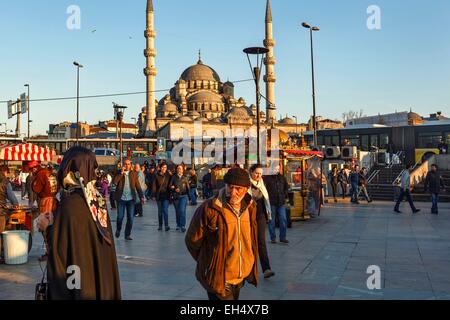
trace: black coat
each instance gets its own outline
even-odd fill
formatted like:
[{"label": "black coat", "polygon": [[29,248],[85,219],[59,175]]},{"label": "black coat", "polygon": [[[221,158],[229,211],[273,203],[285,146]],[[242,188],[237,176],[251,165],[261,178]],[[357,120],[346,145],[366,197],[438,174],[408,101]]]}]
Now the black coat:
[{"label": "black coat", "polygon": [[156,174],[156,176],[153,182],[152,189],[152,194],[156,197],[156,201],[169,200],[170,192],[169,185],[170,187],[171,177],[170,173],[166,172],[164,176],[160,173]]},{"label": "black coat", "polygon": [[425,182],[425,191],[429,190],[430,193],[434,193],[439,194],[441,190],[441,188],[445,187],[441,176],[439,172],[437,172],[429,171],[426,177]]},{"label": "black coat", "polygon": [[[54,223],[47,231],[47,238],[49,245],[49,255],[47,267],[47,277],[49,285],[49,300],[121,300],[120,282],[115,247],[113,238],[111,245],[106,242],[98,230],[80,190],[78,190],[68,196],[64,196],[55,215]],[[81,283],[81,289],[69,290],[66,282],[75,272],[67,273],[68,266],[76,266],[80,267]],[[111,222],[108,216],[108,231],[112,234]]]},{"label": "black coat", "polygon": [[277,175],[266,176],[263,178],[267,190],[269,195],[269,198],[271,206],[280,206],[285,205],[286,201],[288,197],[289,186],[285,177],[279,174]]}]

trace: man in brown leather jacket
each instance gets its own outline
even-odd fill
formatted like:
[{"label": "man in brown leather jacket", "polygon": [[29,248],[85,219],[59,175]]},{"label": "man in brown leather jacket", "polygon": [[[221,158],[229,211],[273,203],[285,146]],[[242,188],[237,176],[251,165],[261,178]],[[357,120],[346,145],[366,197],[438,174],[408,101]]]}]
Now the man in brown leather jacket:
[{"label": "man in brown leather jacket", "polygon": [[248,173],[244,170],[239,168],[233,168],[224,177],[225,186],[217,196],[205,202],[202,206],[198,208],[192,220],[185,239],[187,247],[192,256],[197,263],[196,277],[207,292],[210,300],[238,300],[240,290],[246,281],[256,286],[258,282],[258,244],[256,210],[256,205],[249,194],[250,180]]}]

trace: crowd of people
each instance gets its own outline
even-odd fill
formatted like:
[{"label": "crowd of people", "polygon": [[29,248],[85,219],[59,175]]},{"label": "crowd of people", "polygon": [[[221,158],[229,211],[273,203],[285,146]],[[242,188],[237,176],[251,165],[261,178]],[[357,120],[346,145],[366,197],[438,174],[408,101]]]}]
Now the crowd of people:
[{"label": "crowd of people", "polygon": [[[20,178],[30,185],[39,207],[38,225],[47,243],[46,254],[41,258],[47,260],[48,299],[121,299],[120,282],[114,241],[121,236],[125,218],[124,239],[131,242],[134,217],[143,217],[145,201],[157,201],[158,231],[170,231],[169,218],[169,208],[173,204],[176,220],[176,230],[184,234],[186,248],[197,264],[196,277],[206,291],[210,300],[238,300],[241,288],[247,283],[258,285],[258,261],[265,279],[275,275],[270,263],[266,235],[270,235],[270,243],[288,244],[286,208],[289,186],[279,165],[268,175],[263,174],[266,169],[261,165],[253,165],[248,172],[238,165],[226,169],[220,180],[221,167],[210,168],[200,181],[195,170],[189,170],[182,164],[170,167],[166,162],[134,164],[127,158],[114,170],[107,172],[99,170],[95,156],[91,151],[82,147],[72,147],[67,153],[57,172],[36,162],[28,163],[27,174]],[[356,165],[350,170],[348,166],[340,170],[333,168],[328,176],[333,196],[336,200],[339,184],[344,198],[349,190],[353,202],[358,204],[361,193],[368,202],[372,202],[367,192],[367,170]],[[308,206],[313,215],[322,204],[324,187],[327,182],[326,177],[317,166],[310,166],[306,175],[311,202]],[[437,199],[443,185],[437,166],[433,165],[426,179],[425,185],[432,195],[433,201],[432,212],[437,214]],[[0,167],[0,203],[17,203],[10,184],[6,181],[7,167]],[[401,193],[395,209],[399,213],[399,205],[404,196],[410,201],[413,212],[419,212],[414,206],[409,191],[410,166],[402,175]],[[67,266],[76,265],[82,268],[80,288],[67,288]],[[198,206],[198,182],[201,181],[203,200],[188,225],[186,215],[187,205]],[[110,210],[118,210],[115,231],[109,216]],[[276,220],[279,226],[279,234],[276,233]]]}]

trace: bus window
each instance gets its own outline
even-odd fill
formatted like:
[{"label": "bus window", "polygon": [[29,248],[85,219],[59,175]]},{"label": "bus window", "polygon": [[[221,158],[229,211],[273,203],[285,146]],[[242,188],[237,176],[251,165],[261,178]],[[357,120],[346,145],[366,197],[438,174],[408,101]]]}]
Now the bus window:
[{"label": "bus window", "polygon": [[387,149],[387,147],[389,143],[389,135],[387,134],[380,134],[380,148],[385,149]]},{"label": "bus window", "polygon": [[419,133],[418,140],[418,148],[437,148],[441,140],[442,136],[443,135],[439,132],[432,132],[428,133]]},{"label": "bus window", "polygon": [[369,151],[369,136],[367,135],[362,135],[361,138],[361,150],[364,151]]},{"label": "bus window", "polygon": [[378,139],[378,135],[370,135],[370,147],[374,147],[378,148],[379,146]]}]

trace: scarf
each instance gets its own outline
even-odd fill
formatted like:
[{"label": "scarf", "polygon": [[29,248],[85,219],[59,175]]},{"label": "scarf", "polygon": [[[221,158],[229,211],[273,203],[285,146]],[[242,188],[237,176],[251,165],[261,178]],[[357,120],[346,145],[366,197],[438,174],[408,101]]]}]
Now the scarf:
[{"label": "scarf", "polygon": [[83,177],[81,177],[79,172],[74,173],[70,171],[66,176],[63,181],[63,187],[66,192],[72,192],[77,189],[81,189],[83,193],[84,198],[89,209],[91,214],[91,216],[104,240],[110,245],[112,245],[112,238],[110,233],[108,229],[108,215],[107,206],[105,201],[103,197],[95,186],[96,180],[91,181],[86,184],[84,181]]},{"label": "scarf", "polygon": [[[265,182],[261,179],[260,181],[253,180],[250,176],[250,180],[253,186],[260,191],[263,196],[265,206],[267,215],[267,220],[270,222],[272,219],[271,205],[270,204],[269,195],[264,183]],[[252,188],[249,188],[249,192],[251,196],[252,194]]]}]

